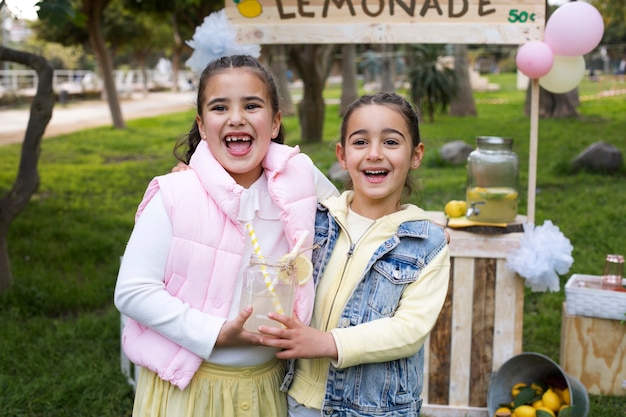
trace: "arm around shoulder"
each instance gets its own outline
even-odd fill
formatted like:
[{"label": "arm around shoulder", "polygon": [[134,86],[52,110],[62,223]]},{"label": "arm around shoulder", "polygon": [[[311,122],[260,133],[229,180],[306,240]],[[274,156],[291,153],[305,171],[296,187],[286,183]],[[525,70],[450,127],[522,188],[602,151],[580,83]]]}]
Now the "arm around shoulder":
[{"label": "arm around shoulder", "polygon": [[339,195],[337,188],[327,176],[325,176],[308,155],[302,153],[297,156],[300,158],[307,161],[311,168],[313,175],[316,191],[317,198],[318,202],[324,201],[326,198]]}]

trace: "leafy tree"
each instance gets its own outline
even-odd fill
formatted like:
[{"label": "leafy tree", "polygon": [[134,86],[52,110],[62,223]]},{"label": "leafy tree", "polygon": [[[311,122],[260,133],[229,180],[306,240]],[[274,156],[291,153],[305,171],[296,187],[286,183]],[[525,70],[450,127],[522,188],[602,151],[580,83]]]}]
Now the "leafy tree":
[{"label": "leafy tree", "polygon": [[173,36],[171,26],[163,14],[135,13],[123,7],[122,2],[115,2],[109,7],[113,8],[105,16],[105,27],[109,29],[106,36],[114,55],[124,52],[131,54],[135,61],[139,66],[143,77],[143,90],[146,95],[149,91],[147,67],[150,56],[156,52],[163,53],[171,49]]},{"label": "leafy tree", "polygon": [[[7,241],[10,224],[24,208],[39,186],[38,162],[42,137],[51,118],[54,104],[53,79],[53,68],[44,57],[24,51],[18,51],[0,45],[0,61],[14,62],[34,68],[38,75],[38,87],[32,103],[30,116],[24,139],[17,176],[12,188],[0,201],[0,291],[7,289],[12,281]],[[100,25],[103,10],[108,4],[110,0],[82,0],[74,5],[68,0],[43,0],[38,3],[39,8],[38,17],[52,26],[60,26],[72,20],[79,29],[86,21],[88,30],[88,38],[97,53],[105,82],[105,87],[115,126],[124,127],[112,75],[112,63],[102,36]],[[81,30],[71,32],[78,40],[81,36]],[[0,0],[0,9],[5,6],[4,0]],[[76,6],[81,6],[79,11]]]},{"label": "leafy tree", "polygon": [[[25,132],[17,175],[12,187],[5,196],[0,197],[0,293],[9,288],[12,282],[12,276],[8,251],[8,234],[11,223],[22,211],[38,188],[40,183],[38,169],[38,164],[41,141],[46,128],[52,116],[52,110],[54,105],[53,80],[53,69],[44,57],[31,53],[0,46],[0,61],[13,62],[27,66],[35,70],[38,76],[38,84],[36,93],[30,108],[30,118]],[[0,0],[0,10],[5,6],[4,0]]]},{"label": "leafy tree", "polygon": [[185,41],[191,39],[197,26],[201,24],[204,18],[213,12],[219,10],[224,7],[224,0],[173,0],[123,0],[125,8],[139,14],[139,13],[157,17],[157,20],[165,20],[170,25],[172,40],[172,66],[174,81],[174,89],[178,91],[178,85],[176,81],[181,67],[183,56],[190,49]]},{"label": "leafy tree", "polygon": [[626,3],[622,0],[593,0],[591,3],[596,7],[603,17],[605,25],[603,40],[603,44],[622,44],[626,43]]},{"label": "leafy tree", "polygon": [[457,92],[457,82],[456,75],[453,69],[443,64],[439,57],[443,55],[444,49],[442,45],[433,44],[421,45],[416,45],[412,47],[414,53],[411,66],[408,71],[408,79],[410,87],[410,96],[414,104],[419,108],[422,113],[425,111],[428,115],[429,121],[434,123],[434,116],[438,108],[444,112]]},{"label": "leafy tree", "polygon": [[[46,40],[60,42],[66,45],[84,45],[92,50],[96,56],[104,83],[105,95],[108,101],[114,128],[125,128],[113,74],[113,59],[118,52],[130,52],[144,71],[144,82],[147,78],[145,75],[147,58],[155,51],[173,51],[175,58],[173,62],[174,80],[178,80],[178,73],[182,52],[187,46],[183,41],[191,38],[196,26],[222,1],[182,0],[171,1],[161,0],[42,0],[39,4],[41,21],[37,26],[37,34]],[[56,25],[49,25],[48,16],[52,14],[58,1],[68,3],[75,14],[75,18],[62,20],[58,19]]]},{"label": "leafy tree", "polygon": [[[98,62],[104,86],[104,92],[106,96],[114,128],[125,129],[125,124],[121,110],[114,78],[113,77],[113,63],[110,46],[106,41],[103,29],[103,21],[105,17],[105,10],[111,3],[119,0],[43,0],[38,3],[40,9],[38,13],[41,23],[38,27],[39,36],[51,36],[45,39],[61,42],[65,45],[78,44],[84,44],[86,39],[94,53]],[[59,9],[70,11],[65,13],[60,13]],[[48,31],[41,31],[42,27],[48,27]]]}]

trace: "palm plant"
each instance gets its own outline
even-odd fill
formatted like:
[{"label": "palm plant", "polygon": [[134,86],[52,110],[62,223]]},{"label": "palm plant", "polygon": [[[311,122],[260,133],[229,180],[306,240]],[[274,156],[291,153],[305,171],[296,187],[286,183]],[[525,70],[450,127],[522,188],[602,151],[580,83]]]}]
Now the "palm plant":
[{"label": "palm plant", "polygon": [[430,122],[434,122],[434,116],[438,107],[442,112],[446,110],[457,90],[457,83],[456,76],[453,69],[443,63],[440,57],[445,54],[444,45],[429,44],[425,45],[412,45],[413,52],[412,63],[408,71],[408,79],[410,86],[409,93],[411,99],[421,113],[426,110]]}]

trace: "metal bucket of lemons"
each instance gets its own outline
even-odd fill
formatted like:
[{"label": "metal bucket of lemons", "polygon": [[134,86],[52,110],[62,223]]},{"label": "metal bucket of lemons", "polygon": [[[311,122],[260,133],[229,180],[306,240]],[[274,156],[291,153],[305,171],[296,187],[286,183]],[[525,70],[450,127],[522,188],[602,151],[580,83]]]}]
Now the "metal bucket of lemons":
[{"label": "metal bucket of lemons", "polygon": [[580,381],[564,372],[560,366],[546,356],[536,353],[527,352],[517,355],[506,361],[492,377],[489,388],[487,401],[489,416],[506,416],[508,411],[510,416],[514,411],[516,417],[534,416],[539,417],[587,417],[589,412],[589,399],[586,389]]}]

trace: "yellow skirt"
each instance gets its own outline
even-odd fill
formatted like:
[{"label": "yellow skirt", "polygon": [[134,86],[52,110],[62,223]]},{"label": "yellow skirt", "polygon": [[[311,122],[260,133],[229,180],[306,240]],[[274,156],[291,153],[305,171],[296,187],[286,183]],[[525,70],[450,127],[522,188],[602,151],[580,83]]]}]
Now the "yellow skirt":
[{"label": "yellow skirt", "polygon": [[136,390],[133,417],[283,417],[287,417],[287,407],[286,394],[278,390],[285,374],[285,362],[277,360],[273,360],[264,364],[251,367],[236,368],[217,365],[204,362],[196,373],[184,391],[160,378],[153,372],[141,367]]}]

